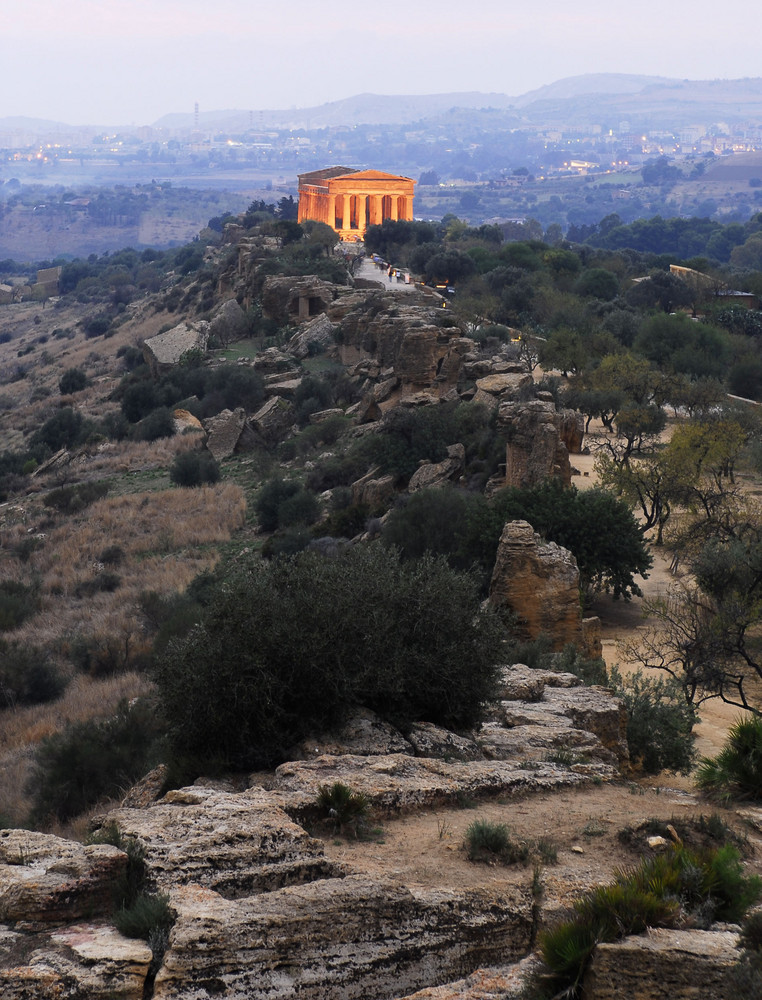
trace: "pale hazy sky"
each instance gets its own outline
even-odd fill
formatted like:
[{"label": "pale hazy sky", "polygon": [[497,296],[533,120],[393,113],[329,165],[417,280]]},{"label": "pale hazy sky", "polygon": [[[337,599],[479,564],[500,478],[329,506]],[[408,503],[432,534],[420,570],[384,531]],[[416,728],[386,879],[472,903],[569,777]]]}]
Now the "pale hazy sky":
[{"label": "pale hazy sky", "polygon": [[0,118],[19,115],[80,124],[149,124],[169,112],[192,112],[196,101],[202,111],[307,107],[361,93],[420,94],[461,91],[498,92],[515,96],[565,77],[595,72],[623,72],[691,79],[762,77],[762,4],[753,0],[643,0],[639,3],[604,0],[413,0],[402,2],[275,0],[25,0],[17,5],[4,4],[0,58]]}]

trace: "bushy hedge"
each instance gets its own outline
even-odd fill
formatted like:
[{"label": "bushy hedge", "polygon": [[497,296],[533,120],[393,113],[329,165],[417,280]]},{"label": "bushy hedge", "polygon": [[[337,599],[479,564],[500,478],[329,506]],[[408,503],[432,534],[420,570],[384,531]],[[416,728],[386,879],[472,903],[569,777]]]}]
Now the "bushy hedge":
[{"label": "bushy hedge", "polygon": [[354,707],[364,705],[402,728],[420,719],[459,729],[470,727],[480,719],[484,702],[493,695],[503,628],[496,616],[480,610],[479,588],[472,577],[452,571],[444,561],[428,557],[414,563],[402,563],[396,553],[375,545],[353,547],[330,559],[311,551],[267,563],[253,557],[226,575],[210,605],[184,640],[171,643],[157,663],[156,678],[177,755],[204,761],[214,757],[236,766],[270,765],[286,758],[288,748],[302,738],[340,723]]}]

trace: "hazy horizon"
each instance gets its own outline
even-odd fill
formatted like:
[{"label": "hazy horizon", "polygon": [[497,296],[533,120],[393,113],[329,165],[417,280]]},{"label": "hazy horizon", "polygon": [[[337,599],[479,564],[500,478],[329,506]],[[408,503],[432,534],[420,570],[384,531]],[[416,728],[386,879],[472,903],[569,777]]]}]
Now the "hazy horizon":
[{"label": "hazy horizon", "polygon": [[0,117],[42,118],[72,125],[148,125],[171,113],[233,109],[280,109],[310,107],[368,92],[389,95],[417,95],[467,91],[519,95],[567,77],[593,73],[628,73],[693,80],[753,78],[761,73],[758,49],[762,12],[741,0],[728,0],[721,8],[704,0],[676,0],[671,6],[647,0],[637,8],[608,0],[583,0],[575,5],[549,0],[538,8],[496,0],[474,0],[466,9],[454,0],[412,0],[404,7],[339,3],[327,8],[300,0],[257,8],[242,0],[150,0],[114,0],[106,6],[93,0],[71,0],[66,6],[50,0],[30,0],[4,19],[4,86],[0,100]]}]

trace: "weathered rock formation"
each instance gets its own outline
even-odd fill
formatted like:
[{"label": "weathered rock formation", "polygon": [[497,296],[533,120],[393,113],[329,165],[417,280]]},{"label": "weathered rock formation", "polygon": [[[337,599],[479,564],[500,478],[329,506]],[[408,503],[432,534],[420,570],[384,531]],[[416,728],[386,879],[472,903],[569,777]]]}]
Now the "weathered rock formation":
[{"label": "weathered rock formation", "polygon": [[253,1000],[322,1000],[333,995],[348,1000],[389,997],[427,984],[461,977],[477,964],[523,956],[529,946],[532,922],[532,904],[529,892],[488,890],[427,892],[406,887],[394,880],[352,875],[340,880],[320,881],[243,900],[227,900],[210,891],[193,885],[174,891],[171,899],[177,915],[167,954],[155,982],[154,1000],[185,1000],[221,994]]},{"label": "weathered rock formation", "polygon": [[108,821],[116,823],[123,835],[133,837],[149,847],[146,859],[147,877],[156,888],[166,891],[177,885],[193,884],[209,888],[227,897],[234,898],[335,874],[323,855],[322,844],[289,818],[271,794],[260,788],[253,788],[239,794],[194,787],[171,791],[159,802],[146,809],[118,809],[109,814]]},{"label": "weathered rock formation", "polygon": [[465,448],[461,443],[447,447],[447,458],[440,462],[422,462],[411,478],[408,487],[410,493],[429,488],[440,487],[450,483],[457,482],[463,474],[465,466]]},{"label": "weathered rock formation", "polygon": [[561,650],[568,642],[583,648],[582,620],[580,606],[579,573],[576,561],[571,552],[552,542],[544,544],[527,521],[512,521],[505,525],[500,540],[490,586],[489,600],[493,605],[509,607],[518,617],[518,631],[524,638],[533,639],[546,632],[551,638],[554,650]]},{"label": "weathered rock formation", "polygon": [[266,278],[262,291],[261,300],[265,315],[281,324],[300,324],[325,312],[337,296],[347,290],[323,280],[314,275],[300,277],[286,276],[270,276]]},{"label": "weathered rock formation", "polygon": [[499,426],[507,439],[505,485],[521,487],[533,486],[550,477],[558,478],[568,486],[571,482],[571,468],[569,460],[569,444],[578,451],[581,445],[583,430],[583,419],[581,414],[571,410],[557,412],[552,402],[534,399],[526,402],[507,400],[501,402],[498,415]]},{"label": "weathered rock formation", "polygon": [[209,323],[204,321],[192,324],[184,321],[168,331],[145,341],[143,345],[143,356],[155,378],[171,370],[187,352],[195,350],[206,352],[209,330]]},{"label": "weathered rock formation", "polygon": [[1,830],[0,835],[0,922],[23,921],[26,926],[53,925],[79,920],[83,917],[108,913],[113,908],[113,884],[126,873],[127,855],[110,845],[98,844],[87,846],[33,831],[19,830]]},{"label": "weathered rock formation", "polygon": [[249,419],[250,426],[268,448],[273,446],[285,438],[290,432],[295,420],[295,407],[290,401],[279,395],[274,395],[254,414]]},{"label": "weathered rock formation", "polygon": [[739,959],[738,934],[730,929],[717,931],[651,929],[646,934],[629,937],[618,943],[601,944],[596,947],[591,965],[585,977],[584,996],[590,1000],[618,1000],[623,997],[633,1000],[696,1000],[710,997],[714,1000],[737,1000],[738,988],[730,979],[729,972]]},{"label": "weathered rock formation", "polygon": [[288,353],[301,360],[307,357],[315,350],[326,351],[335,344],[335,336],[337,328],[324,313],[306,322],[301,326],[296,334],[291,338],[286,346]]},{"label": "weathered rock formation", "polygon": [[217,462],[235,453],[246,423],[246,414],[243,408],[238,408],[234,411],[224,410],[215,416],[204,421],[204,427],[207,433],[207,447]]}]

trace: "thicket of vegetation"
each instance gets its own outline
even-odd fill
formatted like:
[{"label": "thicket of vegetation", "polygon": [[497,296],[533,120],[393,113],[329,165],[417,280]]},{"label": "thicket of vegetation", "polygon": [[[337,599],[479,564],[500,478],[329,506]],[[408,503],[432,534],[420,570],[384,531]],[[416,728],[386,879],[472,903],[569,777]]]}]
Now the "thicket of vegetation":
[{"label": "thicket of vegetation", "polygon": [[479,721],[485,703],[494,692],[503,626],[496,615],[481,611],[476,580],[429,556],[412,563],[402,563],[396,553],[376,545],[354,547],[331,559],[314,552],[270,562],[255,558],[227,568],[200,619],[183,637],[169,643],[157,660],[156,678],[175,754],[200,763],[244,767],[280,762],[301,738],[337,726],[353,708],[363,705],[403,729],[421,719],[461,730]]}]

